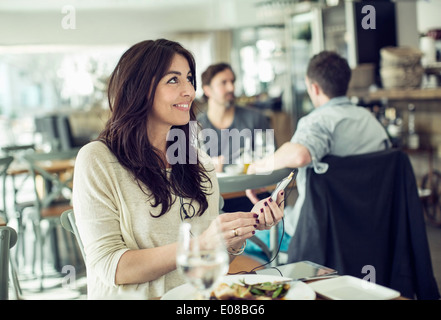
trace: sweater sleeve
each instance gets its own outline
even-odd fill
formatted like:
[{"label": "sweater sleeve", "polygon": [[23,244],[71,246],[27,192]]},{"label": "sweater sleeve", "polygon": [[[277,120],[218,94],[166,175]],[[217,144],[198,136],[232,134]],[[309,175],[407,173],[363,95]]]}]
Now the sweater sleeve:
[{"label": "sweater sleeve", "polygon": [[120,224],[120,217],[114,199],[116,193],[114,180],[115,174],[114,164],[116,159],[112,160],[106,146],[100,142],[92,142],[81,149],[76,159],[74,176],[73,205],[77,226],[85,249],[87,266],[108,286],[115,286],[115,279],[116,269],[120,258],[128,249],[123,239]]}]

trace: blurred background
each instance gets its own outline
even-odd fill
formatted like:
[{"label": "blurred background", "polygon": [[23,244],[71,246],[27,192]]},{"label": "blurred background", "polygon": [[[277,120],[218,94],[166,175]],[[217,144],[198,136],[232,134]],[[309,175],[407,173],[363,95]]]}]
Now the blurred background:
[{"label": "blurred background", "polygon": [[[278,144],[290,139],[298,118],[311,110],[303,81],[306,64],[312,54],[324,49],[335,50],[347,57],[358,76],[354,81],[352,96],[368,104],[375,102],[390,103],[382,97],[369,97],[369,91],[382,87],[379,71],[381,48],[385,46],[409,46],[419,49],[421,39],[431,30],[440,27],[441,0],[355,1],[332,0],[314,1],[280,0],[132,0],[58,1],[0,0],[0,146],[34,143],[50,148],[67,148],[71,145],[81,145],[97,135],[107,117],[106,86],[107,80],[121,54],[129,47],[139,41],[164,37],[178,41],[193,52],[196,58],[199,84],[200,74],[209,64],[224,61],[232,63],[237,75],[236,95],[240,104],[258,108],[269,116],[276,129],[276,137]],[[362,28],[363,6],[375,4],[375,28],[366,30]],[[57,129],[58,116],[64,117],[64,128]],[[62,138],[57,130],[69,132],[68,139]],[[203,94],[200,87],[197,91],[198,98]]]},{"label": "blurred background", "polygon": [[[28,146],[43,151],[68,150],[80,147],[97,136],[109,116],[106,91],[108,79],[123,52],[135,43],[148,39],[168,38],[179,42],[194,54],[197,64],[198,100],[202,97],[200,74],[212,63],[227,62],[232,65],[237,77],[235,89],[238,104],[259,110],[269,118],[275,131],[276,144],[280,145],[291,139],[299,118],[313,110],[303,81],[309,57],[322,50],[335,50],[347,59],[353,71],[348,95],[351,99],[370,110],[386,129],[394,144],[409,153],[420,188],[431,188],[431,200],[425,202],[425,212],[430,221],[428,233],[436,277],[441,287],[441,242],[439,236],[441,221],[441,128],[440,106],[441,98],[441,0],[318,0],[314,1],[288,0],[11,0],[0,0],[0,152],[19,150]],[[200,101],[201,111],[206,106]]]}]

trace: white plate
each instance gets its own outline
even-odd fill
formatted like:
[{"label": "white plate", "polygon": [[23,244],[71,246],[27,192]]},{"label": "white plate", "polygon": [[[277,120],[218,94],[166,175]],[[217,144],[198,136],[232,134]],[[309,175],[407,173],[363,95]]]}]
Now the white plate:
[{"label": "white plate", "polygon": [[313,282],[309,284],[312,289],[319,294],[328,298],[336,300],[384,300],[396,298],[400,296],[400,292],[374,283],[351,276],[340,276],[335,278],[317,281]]},{"label": "white plate", "polygon": [[[248,284],[253,284],[265,282],[284,281],[290,280],[290,278],[280,277],[281,276],[259,275],[230,275],[222,278],[219,283],[225,282],[229,285],[243,281],[244,281]],[[298,281],[290,282],[291,287],[285,297],[288,300],[314,300],[316,295],[314,291],[305,283]],[[184,284],[173,289],[164,294],[161,299],[164,300],[193,300],[197,296],[197,292],[195,288],[189,284]]]}]

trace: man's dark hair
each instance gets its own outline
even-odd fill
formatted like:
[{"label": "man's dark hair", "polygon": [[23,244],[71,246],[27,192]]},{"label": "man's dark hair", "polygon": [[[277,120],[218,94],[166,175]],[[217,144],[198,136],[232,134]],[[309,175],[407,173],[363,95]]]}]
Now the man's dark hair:
[{"label": "man's dark hair", "polygon": [[318,54],[314,55],[309,62],[306,74],[310,81],[311,82],[316,82],[321,88],[326,96],[332,98],[346,95],[351,75],[351,70],[346,59],[343,58],[335,52],[329,51],[323,51]]},{"label": "man's dark hair", "polygon": [[[202,87],[206,85],[210,85],[211,81],[218,73],[228,69],[233,73],[233,74],[235,78],[235,74],[230,64],[222,62],[220,63],[214,64],[209,66],[201,75],[201,79]],[[204,93],[203,96],[204,97],[206,101],[208,99],[207,98]]]}]

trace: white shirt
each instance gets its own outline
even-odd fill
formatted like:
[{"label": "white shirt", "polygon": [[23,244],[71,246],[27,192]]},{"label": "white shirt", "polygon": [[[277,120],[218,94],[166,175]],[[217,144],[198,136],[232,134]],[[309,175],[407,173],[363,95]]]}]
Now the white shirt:
[{"label": "white shirt", "polygon": [[[138,249],[158,247],[177,241],[178,231],[181,220],[180,215],[180,201],[175,201],[168,212],[159,218],[154,218],[150,213],[157,216],[160,211],[160,206],[155,208],[150,205],[148,197],[141,190],[129,171],[122,167],[113,154],[105,144],[96,141],[88,144],[81,149],[76,158],[73,187],[73,206],[77,224],[86,255],[88,299],[112,299],[124,297],[145,299],[161,296],[169,290],[185,282],[183,276],[176,270],[169,273],[153,281],[131,285],[115,285],[115,279],[116,269],[120,258],[125,251]],[[210,158],[205,154],[200,158],[212,182],[212,193],[208,197],[208,210],[200,217],[192,218],[190,223],[197,223],[206,226],[219,214],[219,188],[215,172]],[[199,205],[194,204],[197,211]]]}]

